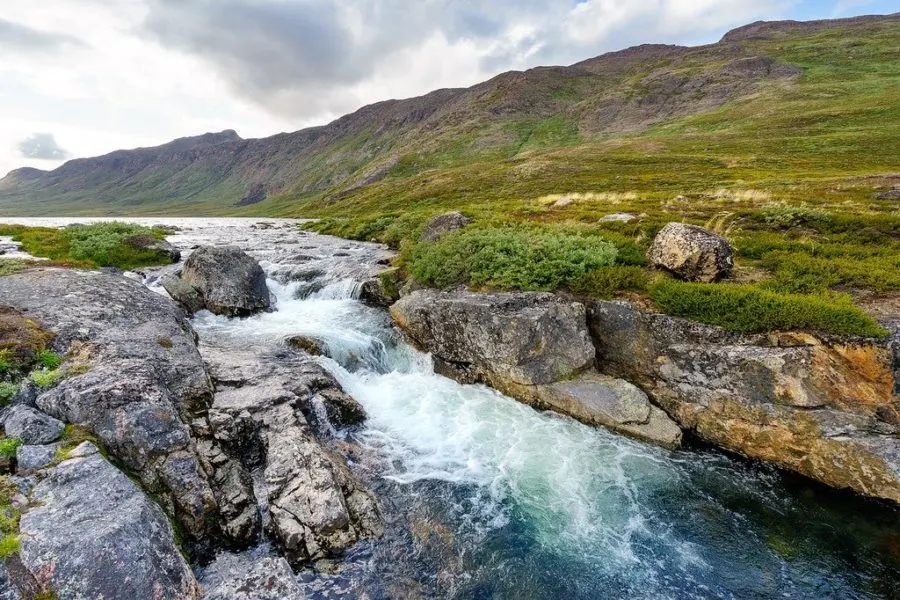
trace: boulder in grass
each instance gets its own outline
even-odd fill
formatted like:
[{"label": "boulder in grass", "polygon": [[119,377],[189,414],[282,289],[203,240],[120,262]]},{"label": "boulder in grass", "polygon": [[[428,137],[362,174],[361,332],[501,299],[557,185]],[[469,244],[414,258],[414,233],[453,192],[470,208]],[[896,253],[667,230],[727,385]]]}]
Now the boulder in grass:
[{"label": "boulder in grass", "polygon": [[657,235],[648,253],[648,258],[652,265],[665,269],[683,280],[697,282],[714,282],[729,275],[733,267],[733,251],[727,240],[699,226],[673,222],[666,225]]},{"label": "boulder in grass", "polygon": [[446,234],[464,227],[471,223],[471,219],[465,217],[462,213],[454,211],[434,217],[428,223],[420,236],[420,241],[425,242],[434,242],[438,240]]}]

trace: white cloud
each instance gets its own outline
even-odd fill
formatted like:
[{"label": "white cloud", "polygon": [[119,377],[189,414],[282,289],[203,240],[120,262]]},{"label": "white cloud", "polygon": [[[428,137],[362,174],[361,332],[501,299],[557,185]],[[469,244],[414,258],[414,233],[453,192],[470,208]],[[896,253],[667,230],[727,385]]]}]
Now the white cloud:
[{"label": "white cloud", "polygon": [[727,29],[757,18],[779,18],[795,3],[789,0],[497,0],[489,3],[468,0],[84,0],[3,0],[2,23],[9,23],[0,69],[0,173],[25,164],[46,168],[51,161],[23,161],[16,145],[34,132],[49,132],[74,156],[88,156],[120,148],[158,144],[177,137],[233,127],[244,137],[265,135],[324,122],[373,101],[422,94],[436,88],[472,85],[507,69],[549,64],[566,64],[637,43],[709,42]]}]

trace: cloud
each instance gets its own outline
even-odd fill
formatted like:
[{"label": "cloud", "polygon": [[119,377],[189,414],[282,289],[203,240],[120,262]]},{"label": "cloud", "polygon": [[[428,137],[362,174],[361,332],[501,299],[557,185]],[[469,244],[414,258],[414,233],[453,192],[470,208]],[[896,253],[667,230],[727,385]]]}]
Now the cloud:
[{"label": "cloud", "polygon": [[374,100],[420,94],[445,85],[447,71],[464,75],[450,80],[455,85],[469,85],[505,70],[526,68],[538,64],[568,64],[632,44],[651,42],[706,41],[727,28],[789,8],[795,0],[555,0],[494,0],[489,3],[472,0],[199,0],[147,0],[149,8],[141,28],[148,37],[169,48],[201,58],[240,96],[283,116],[308,119],[328,113],[334,115]]},{"label": "cloud", "polygon": [[67,46],[84,46],[83,42],[71,35],[44,31],[32,28],[26,25],[10,21],[0,18],[0,48],[15,51],[39,52],[54,51],[61,49]]},{"label": "cloud", "polygon": [[70,154],[58,145],[53,135],[49,133],[35,133],[18,143],[18,149],[22,157],[31,159],[60,161],[68,158]]}]

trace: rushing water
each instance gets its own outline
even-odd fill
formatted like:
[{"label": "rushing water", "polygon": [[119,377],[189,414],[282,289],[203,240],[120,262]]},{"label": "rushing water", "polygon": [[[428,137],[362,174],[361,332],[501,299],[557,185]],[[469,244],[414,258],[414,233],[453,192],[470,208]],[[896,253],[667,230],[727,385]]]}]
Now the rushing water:
[{"label": "rushing water", "polygon": [[[304,334],[324,340],[332,358],[321,360],[370,414],[365,426],[342,435],[357,448],[357,467],[370,482],[383,504],[389,530],[381,541],[359,544],[336,575],[300,574],[311,598],[509,598],[518,600],[564,598],[897,598],[900,579],[900,526],[896,509],[831,491],[774,469],[699,447],[670,452],[548,413],[541,413],[482,386],[461,385],[433,373],[429,359],[404,344],[385,313],[356,301],[354,281],[344,279],[347,258],[371,263],[381,256],[370,247],[309,235],[297,242],[320,268],[338,259],[340,276],[319,273],[319,290],[309,295],[307,283],[269,281],[278,310],[243,320],[199,314],[193,323],[204,342],[226,347],[272,349],[283,345],[285,336]],[[256,253],[270,273],[282,273],[294,247],[273,253],[266,234],[236,225],[226,234],[221,229],[186,230],[174,239],[187,247],[195,241],[238,242]],[[286,229],[276,235],[289,239],[293,234]]]}]

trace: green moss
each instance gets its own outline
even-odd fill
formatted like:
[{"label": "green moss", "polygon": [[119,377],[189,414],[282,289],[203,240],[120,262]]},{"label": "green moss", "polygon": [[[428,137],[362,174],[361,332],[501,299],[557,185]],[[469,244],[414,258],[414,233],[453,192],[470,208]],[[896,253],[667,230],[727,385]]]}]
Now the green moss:
[{"label": "green moss", "polygon": [[752,285],[704,284],[687,283],[664,279],[651,286],[650,297],[668,314],[683,317],[741,332],[761,332],[783,330],[809,330],[830,334],[875,337],[884,337],[888,333],[865,313],[853,305],[848,297],[833,295],[826,297],[791,294],[778,294]]},{"label": "green moss", "polygon": [[31,373],[30,379],[39,387],[46,388],[52,387],[62,380],[65,374],[60,369],[53,369],[55,370],[36,371]]},{"label": "green moss", "polygon": [[37,360],[40,365],[46,369],[51,370],[58,368],[62,364],[63,360],[61,356],[49,350],[45,349],[39,352],[37,356]]},{"label": "green moss", "polygon": [[22,445],[22,440],[17,438],[2,436],[4,437],[0,437],[0,456],[9,459],[15,458],[18,447]]},{"label": "green moss", "polygon": [[19,386],[15,384],[7,382],[0,382],[0,406],[7,406],[18,391]]},{"label": "green moss", "polygon": [[0,538],[0,559],[5,559],[17,553],[21,546],[19,536],[15,534],[8,534]]}]

